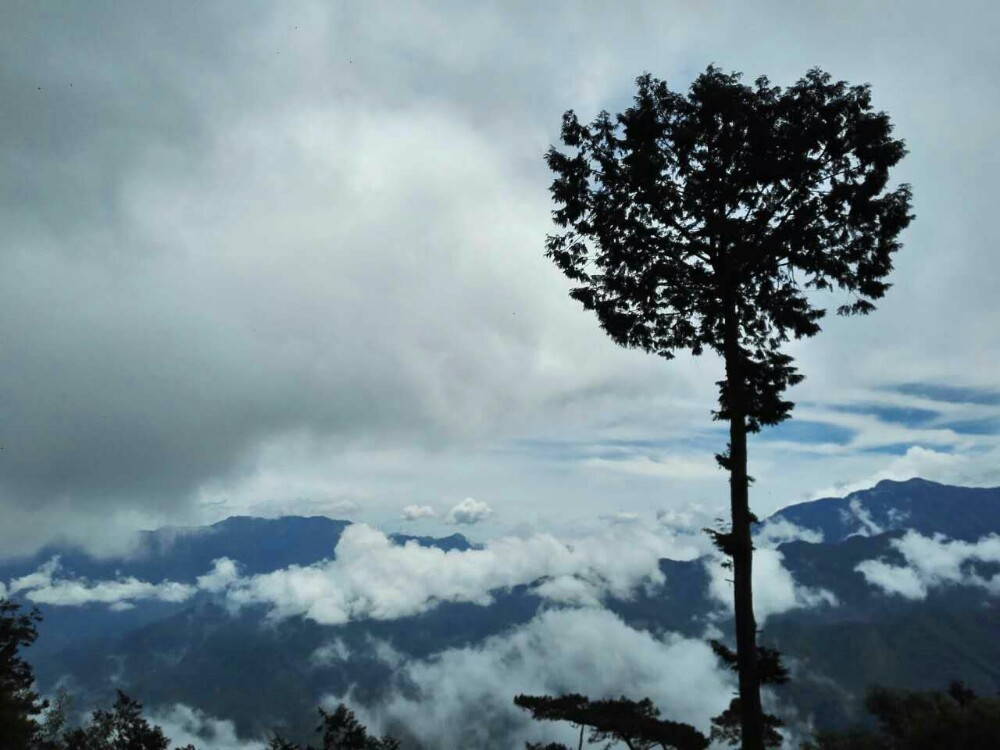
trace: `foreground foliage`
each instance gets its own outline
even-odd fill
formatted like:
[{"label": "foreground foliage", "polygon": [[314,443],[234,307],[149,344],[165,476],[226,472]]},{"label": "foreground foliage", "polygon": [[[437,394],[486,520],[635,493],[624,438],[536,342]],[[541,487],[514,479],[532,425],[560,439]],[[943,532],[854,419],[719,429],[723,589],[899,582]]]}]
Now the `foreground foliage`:
[{"label": "foreground foliage", "polygon": [[876,721],[877,729],[842,732],[821,732],[810,742],[803,745],[803,750],[991,750],[1000,747],[1000,697],[981,697],[958,682],[953,682],[945,692],[894,690],[882,688],[871,688],[866,699],[866,707]]},{"label": "foreground foliage", "polygon": [[359,722],[352,711],[341,703],[332,714],[320,709],[321,722],[316,731],[322,735],[322,744],[317,747],[310,745],[303,746],[290,742],[279,736],[275,736],[269,745],[269,750],[398,750],[400,746],[399,741],[389,736],[375,737],[369,735],[366,727]]},{"label": "foreground foliage", "polygon": [[[708,747],[708,739],[691,725],[660,719],[660,710],[647,698],[637,702],[628,698],[593,700],[578,694],[568,694],[556,697],[519,695],[514,698],[515,705],[529,711],[536,720],[568,722],[580,727],[582,744],[584,729],[589,730],[588,741],[604,743],[609,747],[620,741],[632,750],[651,750],[658,747],[667,750],[703,750]],[[565,746],[555,743],[544,745],[528,743],[527,750],[567,750]]]}]

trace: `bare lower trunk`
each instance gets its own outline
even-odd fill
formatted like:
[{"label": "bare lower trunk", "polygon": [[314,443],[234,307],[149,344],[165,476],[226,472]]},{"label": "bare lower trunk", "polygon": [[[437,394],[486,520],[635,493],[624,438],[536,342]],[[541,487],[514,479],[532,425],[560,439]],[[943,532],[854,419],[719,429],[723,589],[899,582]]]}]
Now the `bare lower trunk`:
[{"label": "bare lower trunk", "polygon": [[742,743],[742,750],[764,750],[764,726],[761,700],[752,587],[752,557],[753,553],[748,492],[745,376],[741,364],[742,355],[738,343],[738,323],[734,309],[730,308],[726,323],[726,364],[728,387],[728,413],[730,424],[730,482],[735,618]]}]

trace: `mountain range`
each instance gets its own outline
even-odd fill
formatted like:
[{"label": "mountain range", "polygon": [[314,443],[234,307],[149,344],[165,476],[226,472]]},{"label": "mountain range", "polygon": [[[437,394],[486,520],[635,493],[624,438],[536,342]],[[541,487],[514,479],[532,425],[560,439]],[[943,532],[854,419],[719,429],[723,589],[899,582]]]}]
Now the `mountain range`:
[{"label": "mountain range", "polygon": [[[363,612],[336,621],[306,612],[275,616],[276,602],[313,595],[295,589],[301,578],[272,579],[280,571],[303,572],[302,581],[314,581],[335,562],[350,522],[319,517],[233,518],[205,527],[146,531],[136,553],[116,558],[96,558],[78,549],[50,546],[29,557],[0,561],[0,578],[16,600],[46,599],[37,592],[58,592],[39,604],[45,619],[30,656],[43,692],[66,686],[84,702],[105,700],[112,687],[121,687],[152,707],[182,704],[232,722],[243,737],[260,737],[276,727],[295,735],[312,730],[316,705],[329,696],[347,696],[355,706],[382,706],[394,696],[414,697],[421,688],[405,665],[444,665],[451,656],[496,643],[553,610],[600,607],[637,632],[695,640],[728,635],[729,615],[720,592],[725,574],[711,556],[659,560],[653,576],[624,591],[612,581],[593,596],[553,594],[551,586],[570,587],[579,576],[555,574],[491,589],[480,597],[437,596],[396,616],[380,600]],[[793,681],[774,696],[779,706],[803,724],[834,728],[863,719],[859,701],[867,685],[938,689],[955,678],[989,695],[1000,691],[1000,490],[956,487],[915,478],[904,482],[884,481],[865,491],[785,507],[760,524],[758,565],[772,577],[757,582],[762,642],[779,647],[792,669]],[[388,544],[441,551],[417,560],[452,561],[461,573],[461,556],[483,551],[492,565],[518,567],[518,559],[495,559],[502,548],[476,545],[457,533],[443,538],[391,536]],[[203,578],[219,560],[231,561],[243,581],[289,588],[270,593],[274,600],[236,598],[248,589],[224,588]],[[123,591],[141,593],[129,599],[114,599]],[[413,578],[436,573],[413,568]],[[587,685],[565,687],[587,693]]]}]

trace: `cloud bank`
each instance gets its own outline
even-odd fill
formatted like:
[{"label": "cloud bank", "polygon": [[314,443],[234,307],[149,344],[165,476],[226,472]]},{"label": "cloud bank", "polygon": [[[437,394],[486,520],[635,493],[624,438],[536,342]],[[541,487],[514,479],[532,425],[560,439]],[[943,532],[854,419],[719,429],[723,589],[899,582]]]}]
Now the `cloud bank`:
[{"label": "cloud bank", "polygon": [[[94,582],[81,578],[69,577],[57,578],[61,566],[57,556],[46,563],[35,572],[9,581],[10,593],[23,593],[26,598],[35,603],[62,606],[77,606],[93,603],[107,604],[118,609],[130,608],[136,601],[153,600],[176,603],[186,601],[199,590],[196,586],[170,581],[152,583],[132,577],[124,577],[115,580]],[[206,576],[205,580],[214,582],[220,575],[218,568]]]},{"label": "cloud bank", "polygon": [[[513,706],[512,699],[517,693],[540,694],[579,692],[594,697],[650,697],[667,718],[684,721],[706,730],[710,719],[727,705],[733,691],[733,675],[721,668],[706,642],[668,634],[660,638],[646,631],[633,629],[608,611],[593,609],[560,609],[545,611],[523,626],[470,647],[447,650],[425,660],[412,661],[402,666],[398,683],[409,686],[379,704],[360,707],[362,716],[385,731],[406,731],[423,746],[451,750],[475,747],[521,750],[526,740],[575,742],[578,733],[570,727],[531,721],[526,713]],[[329,698],[333,705],[345,696]]]},{"label": "cloud bank", "polygon": [[993,596],[1000,596],[1000,572],[984,575],[976,569],[976,563],[991,565],[995,571],[1000,562],[1000,536],[992,535],[982,538],[976,542],[950,541],[940,534],[928,537],[909,530],[902,538],[893,540],[891,544],[904,557],[905,565],[894,565],[881,559],[864,561],[856,566],[855,570],[861,573],[868,583],[888,594],[914,600],[924,600],[932,588],[946,586],[969,586],[981,588]]},{"label": "cloud bank", "polygon": [[662,582],[658,561],[664,557],[690,557],[693,551],[671,535],[636,524],[614,524],[600,533],[568,543],[547,534],[536,534],[525,538],[507,537],[486,542],[481,549],[445,551],[413,542],[398,545],[383,533],[362,523],[346,528],[338,544],[335,559],[303,567],[293,566],[279,571],[240,579],[226,589],[227,600],[232,606],[265,605],[276,618],[300,615],[324,624],[336,624],[358,619],[392,619],[421,613],[443,601],[491,604],[493,591],[545,579],[535,592],[564,602],[568,598],[595,602],[605,596],[628,597],[637,587]]}]

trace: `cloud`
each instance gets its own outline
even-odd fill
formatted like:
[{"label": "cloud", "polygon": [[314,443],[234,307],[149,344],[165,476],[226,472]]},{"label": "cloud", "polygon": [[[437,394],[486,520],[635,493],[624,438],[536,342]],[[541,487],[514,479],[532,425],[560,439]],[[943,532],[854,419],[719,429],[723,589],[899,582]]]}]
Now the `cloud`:
[{"label": "cloud", "polygon": [[867,582],[888,594],[916,600],[925,599],[932,588],[950,585],[972,586],[982,588],[992,595],[1000,596],[1000,572],[988,577],[975,570],[975,563],[1000,564],[1000,535],[985,536],[976,542],[950,541],[940,534],[928,537],[909,530],[902,538],[893,540],[890,545],[904,557],[904,565],[895,565],[882,559],[863,561],[854,568],[865,577]]},{"label": "cloud", "polygon": [[[123,529],[203,520],[205,497],[283,507],[337,483],[375,517],[389,518],[414,497],[447,497],[476,480],[491,488],[512,521],[608,511],[608,498],[630,498],[630,511],[650,513],[667,497],[714,497],[725,488],[709,457],[726,443],[708,421],[721,368],[713,355],[671,361],[617,348],[567,294],[568,284],[542,253],[551,224],[548,171],[541,158],[570,106],[586,118],[627,104],[635,74],[648,69],[680,90],[711,60],[787,85],[819,60],[835,77],[872,82],[875,105],[888,111],[910,150],[897,177],[915,184],[918,218],[907,234],[876,322],[827,319],[822,337],[788,345],[808,380],[791,391],[804,419],[850,429],[854,438],[824,457],[757,441],[756,496],[776,507],[824,487],[876,476],[888,459],[874,449],[951,451],[968,458],[964,466],[915,462],[908,476],[997,482],[996,435],[973,435],[941,423],[886,422],[874,410],[863,423],[808,417],[806,405],[887,404],[890,398],[959,420],[980,415],[940,409],[941,392],[886,393],[884,386],[908,382],[970,388],[994,386],[1000,348],[982,345],[1000,325],[993,281],[999,260],[989,252],[999,157],[989,137],[999,111],[990,74],[1000,61],[992,30],[1000,12],[993,5],[892,1],[841,12],[825,4],[761,3],[724,9],[700,3],[635,2],[627,13],[593,1],[564,6],[444,2],[409,6],[387,17],[368,6],[296,0],[278,7],[212,3],[180,16],[164,6],[85,3],[66,16],[29,3],[1,26],[0,217],[6,240],[0,250],[0,338],[4,343],[0,429],[0,550],[18,554],[60,535],[101,548],[120,543]],[[549,455],[506,453],[510,443],[527,437],[608,445],[615,439],[665,441],[640,455],[587,454],[557,472]],[[935,29],[939,57],[924,56],[927,29]],[[956,248],[939,274],[941,247]]]},{"label": "cloud", "polygon": [[170,741],[170,746],[182,747],[190,744],[201,750],[264,750],[269,744],[263,740],[249,740],[238,737],[233,722],[210,717],[199,709],[182,704],[176,704],[169,707],[162,707],[146,710],[150,723],[161,727]]},{"label": "cloud", "polygon": [[358,619],[393,619],[425,612],[444,600],[489,605],[494,591],[534,583],[536,595],[561,603],[597,604],[607,596],[627,598],[638,588],[654,586],[664,581],[657,562],[662,558],[689,559],[696,556],[698,548],[664,528],[632,519],[566,542],[544,532],[494,539],[475,549],[445,551],[411,541],[399,545],[382,532],[361,523],[348,526],[339,539],[334,558],[306,566],[292,566],[265,574],[243,576],[236,561],[220,557],[193,585],[169,581],[153,583],[129,577],[103,581],[91,581],[69,575],[62,576],[58,557],[49,560],[33,573],[9,581],[10,593],[24,592],[31,601],[63,606],[103,603],[120,612],[143,600],[184,602],[199,592],[221,596],[234,608],[255,604],[267,606],[273,619],[301,615],[323,624],[337,624]]},{"label": "cloud", "polygon": [[[754,611],[758,624],[763,625],[768,617],[794,609],[837,605],[837,599],[833,593],[824,589],[804,587],[796,583],[792,575],[783,565],[783,556],[779,551],[767,548],[759,548],[754,551],[753,566]],[[721,558],[715,557],[705,562],[710,576],[709,595],[732,612],[733,608],[732,571],[722,567]]]},{"label": "cloud", "polygon": [[309,658],[310,664],[316,667],[328,666],[335,663],[347,661],[350,657],[351,653],[345,642],[340,638],[336,638],[316,648]]},{"label": "cloud", "polygon": [[656,458],[644,455],[610,459],[599,457],[585,459],[582,464],[585,468],[649,477],[692,480],[711,478],[718,475],[719,467],[710,455],[688,456],[667,456]]},{"label": "cloud", "polygon": [[340,537],[335,559],[303,567],[296,566],[238,580],[226,590],[227,601],[234,607],[258,604],[269,606],[271,616],[278,618],[302,615],[323,624],[337,624],[357,619],[391,619],[422,613],[442,601],[460,601],[486,605],[492,602],[491,592],[544,579],[535,592],[562,602],[572,599],[595,600],[604,596],[628,597],[636,588],[663,581],[658,562],[663,557],[689,557],[693,552],[669,534],[633,523],[614,525],[597,534],[566,543],[548,534],[502,538],[486,542],[481,549],[445,551],[411,542],[398,545],[381,532],[360,523],[348,527]]},{"label": "cloud", "polygon": [[185,601],[197,592],[196,586],[169,581],[154,583],[140,580],[130,576],[115,580],[92,582],[82,578],[55,578],[60,566],[58,558],[52,558],[33,573],[10,581],[9,586],[11,593],[24,592],[24,596],[34,603],[61,606],[77,606],[93,603],[109,604],[117,611],[130,608],[135,601],[154,600],[177,603]]},{"label": "cloud", "polygon": [[[907,448],[904,454],[891,459],[884,467],[860,480],[827,487],[812,494],[813,499],[834,496],[843,496],[873,487],[882,480],[904,481],[914,478],[921,478],[939,482],[969,486],[994,486],[999,478],[994,470],[996,451],[971,455],[966,453],[938,451],[918,445],[914,445]],[[858,517],[863,526],[866,519]]]},{"label": "cloud", "polygon": [[460,525],[474,525],[489,518],[493,515],[493,511],[485,501],[478,501],[472,498],[467,498],[451,508],[446,516],[446,521],[451,524]]},{"label": "cloud", "polygon": [[794,541],[802,541],[815,544],[823,543],[823,535],[821,531],[801,527],[784,518],[768,519],[754,529],[754,542],[759,547],[776,547],[782,544]]},{"label": "cloud", "polygon": [[841,514],[844,520],[848,521],[852,519],[856,520],[861,525],[855,534],[856,536],[874,536],[885,533],[885,529],[875,522],[868,510],[862,506],[859,498],[853,498],[849,501],[847,510],[841,510]]},{"label": "cloud", "polygon": [[[632,628],[607,610],[562,609],[545,611],[523,626],[470,647],[446,650],[429,658],[407,663],[400,670],[399,683],[409,686],[380,703],[358,707],[364,718],[384,731],[404,730],[422,746],[449,750],[468,747],[523,748],[525,740],[575,742],[577,731],[567,725],[531,721],[527,714],[513,706],[512,697],[519,693],[536,694],[583,693],[595,698],[625,695],[636,698],[650,697],[668,718],[687,722],[707,731],[710,718],[727,706],[734,687],[731,674],[721,669],[706,642],[668,634],[661,637]],[[333,704],[343,698],[331,696],[327,702]]]},{"label": "cloud", "polygon": [[401,519],[407,521],[413,521],[425,518],[435,518],[437,514],[433,507],[426,505],[419,505],[413,504],[403,507],[401,515]]},{"label": "cloud", "polygon": [[235,561],[227,558],[221,558],[213,561],[213,569],[208,573],[198,577],[196,581],[198,589],[211,593],[221,592],[238,581],[240,577],[239,566]]}]

